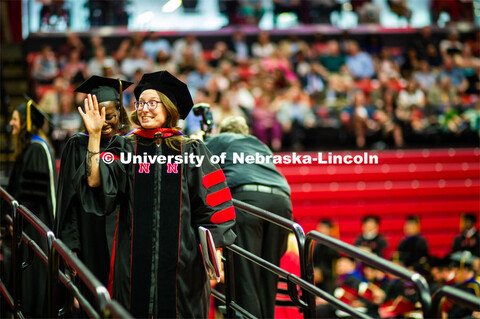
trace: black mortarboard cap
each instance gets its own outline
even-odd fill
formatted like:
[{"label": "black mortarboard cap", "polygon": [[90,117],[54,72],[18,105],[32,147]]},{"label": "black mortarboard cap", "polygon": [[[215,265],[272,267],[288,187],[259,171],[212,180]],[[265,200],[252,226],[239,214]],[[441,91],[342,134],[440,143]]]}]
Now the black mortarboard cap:
[{"label": "black mortarboard cap", "polygon": [[162,93],[168,97],[177,108],[180,115],[181,119],[185,119],[193,106],[193,101],[189,91],[187,85],[172,75],[167,71],[159,71],[157,72],[144,74],[134,90],[135,96],[138,102],[141,93],[148,89],[153,89]]},{"label": "black mortarboard cap", "polygon": [[116,79],[98,76],[94,75],[85,81],[78,87],[74,90],[75,92],[88,93],[95,95],[97,98],[98,103],[109,101],[121,101],[120,95],[121,96],[120,92],[126,89],[133,84],[132,82]]},{"label": "black mortarboard cap", "polygon": [[33,100],[26,97],[29,100],[25,103],[18,105],[15,110],[19,112],[25,119],[27,131],[31,131],[31,124],[33,123],[37,128],[41,128],[43,126],[45,119],[49,120],[48,116],[34,105],[35,103]]},{"label": "black mortarboard cap", "polygon": [[469,251],[460,251],[453,253],[449,256],[454,266],[461,267],[471,268],[474,261],[478,257],[474,255]]}]

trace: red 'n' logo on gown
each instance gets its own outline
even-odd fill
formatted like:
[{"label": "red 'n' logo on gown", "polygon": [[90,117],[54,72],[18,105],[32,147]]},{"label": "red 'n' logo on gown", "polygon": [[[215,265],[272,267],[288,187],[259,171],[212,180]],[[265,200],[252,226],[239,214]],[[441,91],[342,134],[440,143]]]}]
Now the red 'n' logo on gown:
[{"label": "red 'n' logo on gown", "polygon": [[150,163],[139,163],[139,168],[138,172],[141,173],[150,173]]},{"label": "red 'n' logo on gown", "polygon": [[178,164],[176,163],[167,163],[167,173],[173,173],[177,174],[178,172]]}]

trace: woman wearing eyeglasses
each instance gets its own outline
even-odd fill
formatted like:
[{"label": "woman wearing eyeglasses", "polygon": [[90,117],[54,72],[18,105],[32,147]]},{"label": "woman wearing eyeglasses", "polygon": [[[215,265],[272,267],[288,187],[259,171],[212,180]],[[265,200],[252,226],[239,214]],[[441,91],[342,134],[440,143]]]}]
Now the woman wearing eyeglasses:
[{"label": "woman wearing eyeglasses", "polygon": [[[86,172],[79,169],[87,155],[89,136],[85,133],[77,133],[69,139],[62,154],[58,183],[57,199],[58,205],[56,220],[56,234],[86,265],[104,285],[108,284],[111,254],[113,249],[113,243],[116,221],[116,214],[112,214],[106,218],[85,213],[79,200],[75,193],[75,189],[72,180],[78,175],[82,175]],[[122,92],[133,83],[125,81],[97,76],[92,76],[77,88],[74,92],[91,93],[96,95],[100,106],[105,109],[105,117],[101,127],[99,149],[104,151],[115,134],[127,134],[130,130],[128,116],[122,104]],[[86,287],[81,287],[82,291],[87,291]],[[98,191],[97,196],[102,195]]]},{"label": "woman wearing eyeglasses", "polygon": [[[199,225],[208,228],[212,234],[217,247],[232,244],[235,238],[232,228],[235,216],[230,193],[223,172],[218,165],[210,162],[211,155],[202,141],[187,139],[178,131],[177,122],[187,116],[194,105],[186,85],[166,71],[144,74],[134,92],[137,100],[136,108],[131,117],[133,122],[142,127],[126,137],[115,136],[104,154],[100,154],[99,139],[105,112],[98,104],[95,96],[89,96],[85,103],[85,112],[80,111],[90,136],[87,156],[84,167],[87,176],[74,180],[86,211],[95,214],[108,214],[120,206],[116,234],[113,270],[112,296],[124,305],[135,318],[159,317],[206,318],[209,314],[210,288],[197,238]],[[139,158],[147,158],[147,162],[137,163],[121,161],[128,153]],[[104,195],[100,198],[95,198],[93,190],[98,186]],[[190,156],[203,161],[186,162],[185,158]],[[167,164],[157,158],[176,158]]]}]

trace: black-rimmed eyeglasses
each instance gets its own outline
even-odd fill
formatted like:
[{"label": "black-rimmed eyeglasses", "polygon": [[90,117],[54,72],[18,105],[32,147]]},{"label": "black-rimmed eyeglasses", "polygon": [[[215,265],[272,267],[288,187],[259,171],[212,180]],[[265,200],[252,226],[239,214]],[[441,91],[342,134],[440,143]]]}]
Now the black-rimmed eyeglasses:
[{"label": "black-rimmed eyeglasses", "polygon": [[151,110],[155,109],[161,101],[157,101],[153,100],[154,101],[144,102],[146,101],[135,102],[135,107],[137,110],[141,110],[146,106]]}]

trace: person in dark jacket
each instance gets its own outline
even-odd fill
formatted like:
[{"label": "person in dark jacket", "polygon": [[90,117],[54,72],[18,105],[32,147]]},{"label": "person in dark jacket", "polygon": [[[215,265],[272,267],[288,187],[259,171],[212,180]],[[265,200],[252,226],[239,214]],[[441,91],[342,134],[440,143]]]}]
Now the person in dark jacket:
[{"label": "person in dark jacket", "polygon": [[[221,122],[219,130],[220,134],[209,138],[206,143],[211,152],[215,155],[226,154],[225,161],[221,165],[232,193],[233,198],[265,210],[292,221],[292,207],[290,197],[290,188],[284,176],[280,174],[272,162],[236,163],[234,158],[238,155],[245,156],[255,155],[264,156],[272,155],[270,149],[257,138],[249,134],[249,130],[244,118],[240,117],[230,117]],[[234,255],[236,302],[256,317],[267,318],[273,318],[277,288],[278,277],[270,272],[240,256]],[[236,214],[237,218],[234,230],[237,235],[237,245],[278,266],[287,246],[288,231],[276,225],[237,209]]]}]

